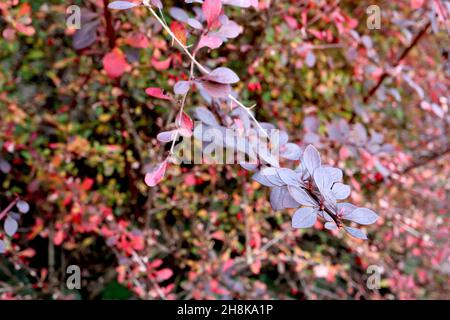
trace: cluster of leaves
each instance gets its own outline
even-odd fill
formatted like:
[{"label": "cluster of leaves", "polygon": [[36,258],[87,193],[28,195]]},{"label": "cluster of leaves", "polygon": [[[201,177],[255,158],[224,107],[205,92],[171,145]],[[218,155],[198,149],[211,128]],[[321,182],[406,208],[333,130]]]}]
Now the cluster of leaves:
[{"label": "cluster of leaves", "polygon": [[[30,208],[28,203],[18,198],[1,211],[0,216],[0,221],[4,219],[3,227],[5,234],[9,236],[9,237],[13,237],[16,233],[18,229],[19,224],[17,223],[20,218],[20,214],[24,214],[28,212]],[[6,253],[6,245],[4,241],[0,240],[0,253]],[[18,213],[11,211],[14,207],[20,212]]]}]

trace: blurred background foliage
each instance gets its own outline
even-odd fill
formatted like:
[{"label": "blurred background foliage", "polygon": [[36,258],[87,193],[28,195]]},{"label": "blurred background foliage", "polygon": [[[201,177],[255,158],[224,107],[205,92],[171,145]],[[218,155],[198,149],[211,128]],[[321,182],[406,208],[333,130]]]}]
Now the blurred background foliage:
[{"label": "blurred background foliage", "polygon": [[[31,211],[21,218],[19,233],[10,239],[0,233],[9,250],[0,257],[0,298],[39,299],[210,298],[379,299],[449,298],[449,227],[448,84],[448,34],[441,24],[436,32],[430,28],[405,59],[405,69],[389,68],[390,76],[367,102],[362,100],[417,33],[432,3],[412,10],[410,1],[381,1],[382,30],[367,30],[365,11],[371,1],[274,1],[266,8],[244,10],[228,7],[229,16],[244,27],[244,33],[215,52],[201,51],[198,58],[210,67],[226,65],[242,77],[236,89],[248,106],[257,103],[257,117],[287,130],[296,144],[312,143],[321,149],[328,163],[341,167],[353,188],[352,201],[375,209],[383,219],[368,229],[371,240],[364,242],[324,230],[319,223],[314,230],[292,230],[290,212],[274,212],[269,206],[267,189],[252,181],[249,174],[237,166],[171,165],[167,178],[157,189],[149,189],[142,180],[148,165],[157,162],[167,147],[159,145],[154,137],[174,118],[177,109],[169,102],[149,98],[144,92],[148,86],[172,90],[171,86],[186,73],[187,64],[143,8],[105,15],[104,1],[71,1],[87,10],[99,21],[96,40],[88,47],[77,51],[72,44],[75,30],[65,27],[67,1],[4,1],[0,25],[0,158],[3,162],[0,174],[0,203],[3,210],[17,195],[31,205]],[[371,164],[375,155],[344,157],[341,144],[328,140],[330,123],[338,117],[381,133],[395,151],[376,158],[390,174]],[[110,79],[103,68],[102,58],[115,47],[122,49],[131,68],[117,79]],[[73,291],[66,289],[66,266],[76,264],[82,269],[82,290]],[[366,287],[368,265],[378,265],[383,270],[380,290],[371,290]],[[149,40],[145,48],[135,48],[129,38],[139,32]],[[425,93],[418,95],[398,74],[408,74]],[[189,96],[187,112],[205,103],[197,93]],[[34,32],[8,31],[18,22],[31,27]],[[191,9],[181,1],[163,1],[166,9],[174,5]],[[308,117],[316,122],[311,133],[304,121]],[[423,101],[437,104],[440,110],[423,107]],[[114,34],[108,33],[108,23],[112,23]]]}]

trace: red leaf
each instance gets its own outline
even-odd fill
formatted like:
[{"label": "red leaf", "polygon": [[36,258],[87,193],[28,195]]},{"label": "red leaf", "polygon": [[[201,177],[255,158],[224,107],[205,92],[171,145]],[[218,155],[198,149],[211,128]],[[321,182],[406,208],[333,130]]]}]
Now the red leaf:
[{"label": "red leaf", "polygon": [[156,70],[161,71],[167,70],[169,67],[171,62],[171,58],[170,57],[167,59],[162,61],[158,61],[156,58],[152,58],[151,63],[152,61],[152,64]]},{"label": "red leaf", "polygon": [[163,260],[161,259],[157,259],[155,260],[150,263],[148,263],[149,268],[151,269],[155,269],[161,266],[163,262]]},{"label": "red leaf", "polygon": [[150,87],[145,90],[145,91],[149,96],[160,99],[167,100],[171,100],[173,99],[169,96],[167,96],[161,88],[151,87]]},{"label": "red leaf", "polygon": [[105,55],[103,59],[103,66],[107,74],[111,78],[116,78],[121,77],[124,72],[131,70],[131,66],[127,62],[123,53],[119,49],[115,48],[113,51]]},{"label": "red leaf", "polygon": [[205,16],[208,25],[208,29],[215,25],[220,15],[222,9],[222,5],[221,0],[205,0],[202,6],[202,10]]},{"label": "red leaf", "polygon": [[173,271],[167,268],[160,270],[156,272],[156,276],[159,283],[160,282],[164,281],[168,279],[173,275]]},{"label": "red leaf", "polygon": [[173,21],[170,25],[170,28],[173,33],[174,33],[175,37],[179,39],[183,45],[186,45],[187,41],[187,33],[186,29],[183,24],[177,21]]},{"label": "red leaf", "polygon": [[167,169],[167,160],[165,160],[151,171],[152,172],[147,173],[145,177],[145,182],[149,187],[153,187],[160,183],[164,177],[166,169]]},{"label": "red leaf", "polygon": [[411,5],[412,9],[418,9],[422,7],[424,3],[424,0],[411,0]]},{"label": "red leaf", "polygon": [[61,245],[64,239],[64,234],[63,230],[59,230],[54,236],[53,241],[56,246],[57,246]]}]

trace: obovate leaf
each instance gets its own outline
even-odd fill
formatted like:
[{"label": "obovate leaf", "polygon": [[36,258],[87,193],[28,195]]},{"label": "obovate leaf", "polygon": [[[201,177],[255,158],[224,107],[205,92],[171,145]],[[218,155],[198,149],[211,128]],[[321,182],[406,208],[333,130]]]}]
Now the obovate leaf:
[{"label": "obovate leaf", "polygon": [[108,7],[109,9],[122,10],[126,10],[139,6],[139,4],[130,2],[128,1],[114,1],[110,3],[109,2]]}]

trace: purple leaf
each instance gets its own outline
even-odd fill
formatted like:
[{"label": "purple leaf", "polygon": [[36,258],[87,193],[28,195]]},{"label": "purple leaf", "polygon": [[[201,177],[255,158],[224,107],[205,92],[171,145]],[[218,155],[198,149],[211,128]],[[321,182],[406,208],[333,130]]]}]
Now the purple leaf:
[{"label": "purple leaf", "polygon": [[137,6],[139,6],[139,4],[134,3],[126,1],[115,1],[108,4],[108,6],[109,9],[121,10],[125,10],[133,8]]},{"label": "purple leaf", "polygon": [[2,254],[6,252],[6,245],[1,239],[0,241],[0,254]]},{"label": "purple leaf", "polygon": [[320,211],[319,214],[324,220],[328,222],[332,222],[334,221],[332,217],[325,211]]},{"label": "purple leaf", "polygon": [[11,166],[7,161],[0,157],[0,171],[1,171],[6,174],[10,172],[11,168]]},{"label": "purple leaf", "polygon": [[288,186],[288,188],[289,192],[293,199],[299,203],[300,204],[306,206],[318,207],[317,203],[303,188],[294,186]]},{"label": "purple leaf", "polygon": [[216,49],[220,47],[223,43],[223,41],[221,38],[206,34],[208,35],[203,35],[200,40],[198,45],[198,49],[205,47],[207,47],[211,49]]},{"label": "purple leaf", "polygon": [[305,129],[305,131],[310,132],[315,132],[319,129],[320,125],[319,121],[318,120],[315,116],[308,116],[304,118],[303,125]]},{"label": "purple leaf", "polygon": [[316,223],[317,217],[317,213],[316,209],[310,208],[300,208],[295,212],[293,217],[292,220],[292,227],[295,228],[307,228],[312,227]]},{"label": "purple leaf", "polygon": [[222,3],[225,5],[230,5],[239,7],[246,8],[250,7],[251,3],[251,1],[249,0],[222,0]]},{"label": "purple leaf", "polygon": [[366,235],[362,230],[350,227],[345,226],[344,228],[346,232],[350,234],[352,236],[359,239],[367,240],[367,236]]},{"label": "purple leaf", "polygon": [[75,50],[80,50],[88,47],[92,45],[97,39],[97,28],[100,24],[100,20],[97,20],[99,19],[89,22],[83,24],[81,29],[77,30],[73,36],[73,46]]},{"label": "purple leaf", "polygon": [[192,28],[200,30],[204,29],[203,28],[203,26],[198,20],[191,18],[190,17],[187,21],[187,22]]},{"label": "purple leaf", "polygon": [[340,215],[344,216],[349,214],[358,208],[358,207],[350,203],[342,202],[344,203],[338,203],[337,206],[337,210]]},{"label": "purple leaf", "polygon": [[320,141],[321,139],[319,135],[315,133],[311,132],[306,132],[303,138],[303,142],[305,143],[312,144],[320,144]]},{"label": "purple leaf", "polygon": [[21,213],[26,213],[28,212],[30,208],[28,203],[26,201],[20,200],[19,200],[16,205],[18,209]]},{"label": "purple leaf", "polygon": [[342,170],[334,167],[329,167],[327,166],[322,168],[328,172],[329,176],[330,175],[333,182],[342,182],[343,177],[343,173]]},{"label": "purple leaf", "polygon": [[361,39],[364,46],[369,49],[372,48],[373,45],[372,40],[369,36],[365,35],[364,34]]},{"label": "purple leaf", "polygon": [[284,208],[298,208],[300,204],[296,201],[293,198],[290,194],[287,188],[284,188],[283,197],[282,203]]},{"label": "purple leaf", "polygon": [[183,22],[187,22],[189,18],[188,14],[184,10],[177,7],[172,7],[169,11],[170,16],[176,20]]},{"label": "purple leaf", "polygon": [[368,225],[372,224],[376,222],[378,218],[377,214],[371,210],[366,208],[358,208],[348,213],[344,213],[343,216],[344,219],[356,222],[357,223],[363,225]]},{"label": "purple leaf", "polygon": [[175,84],[174,89],[174,93],[177,95],[184,95],[189,91],[190,87],[190,81],[179,81]]},{"label": "purple leaf", "polygon": [[261,172],[256,172],[252,177],[252,179],[265,186],[270,187],[276,187],[277,185],[271,182],[265,175],[261,174]]},{"label": "purple leaf", "polygon": [[172,100],[172,98],[170,96],[166,95],[163,89],[155,87],[150,87],[145,90],[145,91],[147,95],[160,99],[167,100]]},{"label": "purple leaf", "polygon": [[284,146],[288,143],[289,137],[287,133],[288,132],[283,131],[279,131],[278,136],[278,144],[280,147]]},{"label": "purple leaf", "polygon": [[8,216],[5,220],[4,225],[4,229],[7,235],[12,236],[16,233],[18,228],[18,224],[16,220]]},{"label": "purple leaf", "polygon": [[333,192],[335,198],[339,200],[343,200],[347,198],[350,195],[351,191],[350,186],[346,185],[342,183],[335,183],[332,188],[332,192]]},{"label": "purple leaf", "polygon": [[319,167],[320,167],[321,163],[320,155],[316,148],[312,145],[308,145],[303,154],[303,160],[305,167],[311,176],[313,175],[315,169]]},{"label": "purple leaf", "polygon": [[239,78],[236,74],[235,72],[228,68],[222,67],[220,67],[215,69],[210,73],[208,75],[204,77],[205,79],[210,81],[222,84],[231,84],[239,82]]},{"label": "purple leaf", "polygon": [[241,167],[248,171],[253,171],[257,169],[258,168],[258,164],[257,163],[241,162],[239,163],[241,166]]}]

